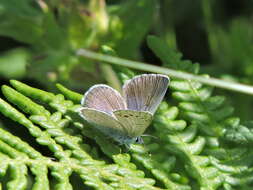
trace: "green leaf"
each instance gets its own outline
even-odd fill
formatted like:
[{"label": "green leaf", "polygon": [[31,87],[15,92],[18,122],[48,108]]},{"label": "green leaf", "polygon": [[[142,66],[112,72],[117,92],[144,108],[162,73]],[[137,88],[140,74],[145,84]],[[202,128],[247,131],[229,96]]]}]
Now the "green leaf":
[{"label": "green leaf", "polygon": [[170,66],[170,68],[181,70],[189,72],[198,73],[199,69],[199,65],[197,64],[192,65],[190,61],[186,60],[182,60],[182,54],[174,49],[169,47],[167,43],[161,39],[157,38],[159,37],[152,36],[148,36],[147,41],[149,47],[161,60],[165,66]]},{"label": "green leaf", "polygon": [[9,51],[5,53],[0,56],[0,75],[6,78],[16,78],[16,79],[24,77],[26,73],[26,67],[28,64],[29,59],[31,55],[30,56],[30,52],[26,49],[18,48],[20,49],[14,49]]},{"label": "green leaf", "polygon": [[41,37],[43,33],[42,23],[43,21],[43,16],[41,11],[40,11],[38,6],[33,6],[33,1],[31,0],[20,1],[18,0],[2,0],[0,3],[0,35],[5,36],[7,36],[15,39],[15,40],[31,44],[32,43],[38,42],[38,41]]},{"label": "green leaf", "polygon": [[153,0],[141,0],[137,1],[133,0],[123,1],[116,10],[111,11],[112,18],[110,29],[113,36],[113,40],[115,41],[112,46],[120,56],[125,57],[131,58],[132,57],[136,58],[137,56],[138,49],[145,35],[149,30],[154,19],[154,16],[157,5],[157,1]]}]

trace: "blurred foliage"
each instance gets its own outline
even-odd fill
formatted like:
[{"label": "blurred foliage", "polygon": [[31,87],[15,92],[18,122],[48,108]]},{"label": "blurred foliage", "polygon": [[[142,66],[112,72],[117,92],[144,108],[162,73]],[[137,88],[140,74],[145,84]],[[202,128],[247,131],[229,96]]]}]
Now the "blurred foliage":
[{"label": "blurred foliage", "polygon": [[[79,1],[75,0],[65,1],[27,0],[23,1],[13,0],[1,0],[0,5],[0,34],[3,44],[1,58],[21,56],[21,51],[14,51],[22,46],[23,56],[15,68],[16,72],[10,71],[0,76],[6,79],[15,78],[36,81],[47,89],[55,89],[51,82],[59,82],[78,90],[87,88],[93,84],[107,80],[104,76],[97,75],[103,68],[89,60],[75,57],[75,53],[78,48],[87,48],[100,51],[102,45],[110,46],[121,57],[135,59],[143,58],[148,62],[159,62],[146,46],[145,38],[149,32],[161,36],[171,47],[180,49],[184,57],[204,64],[205,71],[216,76],[243,82],[252,83],[253,67],[251,63],[252,51],[251,43],[253,34],[249,8],[252,3],[248,1],[237,2],[234,0],[229,2],[225,1],[209,0],[191,2],[187,1],[177,1],[173,0],[167,1],[144,0],[116,1],[110,0],[106,1],[102,0]],[[13,39],[16,44],[10,45],[3,43],[7,39]],[[1,59],[0,71],[6,71],[5,66]],[[9,61],[3,60],[5,64]]]},{"label": "blurred foliage", "polygon": [[[253,100],[251,96],[215,89],[196,82],[172,79],[170,91],[167,97],[168,101],[163,102],[148,132],[160,139],[145,138],[146,146],[132,146],[128,153],[119,152],[119,147],[97,132],[92,131],[88,124],[81,122],[76,112],[82,93],[96,83],[106,83],[119,90],[123,82],[136,75],[132,70],[118,66],[113,66],[76,56],[76,51],[80,48],[85,48],[102,53],[134,60],[138,60],[196,74],[204,73],[225,80],[253,84],[253,48],[252,1],[222,0],[183,1],[169,0],[7,0],[0,0],[0,80],[1,84],[10,79],[25,81],[28,85],[12,80],[11,84],[16,90],[4,85],[1,96],[5,96],[5,100],[0,99],[0,112],[16,122],[13,122],[0,115],[0,158],[1,162],[0,175],[3,189],[73,189],[79,189],[75,182],[88,189],[142,189],[217,190],[252,189],[252,147],[253,137],[252,122]],[[24,130],[19,126],[25,126],[28,130]],[[57,89],[62,93],[56,95]],[[151,34],[159,37],[147,36]],[[29,85],[37,87],[33,89]]]},{"label": "blurred foliage", "polygon": [[[0,35],[14,39],[19,42],[26,44],[25,50],[30,58],[23,61],[27,69],[21,68],[19,72],[23,74],[23,78],[28,78],[31,80],[36,80],[47,88],[53,87],[50,82],[61,82],[75,88],[86,88],[95,83],[103,81],[103,78],[97,74],[101,69],[87,60],[75,57],[75,51],[79,48],[90,48],[98,51],[101,45],[109,45],[114,48],[118,55],[130,58],[137,58],[138,54],[138,50],[142,41],[149,30],[157,7],[155,0],[126,1],[117,5],[107,6],[103,0],[93,0],[89,2],[67,1],[42,1],[44,0],[32,1],[4,0],[0,2]],[[5,78],[17,78],[22,76],[8,75],[6,74]],[[85,85],[82,81],[86,81]],[[17,56],[12,53],[14,57]]]}]

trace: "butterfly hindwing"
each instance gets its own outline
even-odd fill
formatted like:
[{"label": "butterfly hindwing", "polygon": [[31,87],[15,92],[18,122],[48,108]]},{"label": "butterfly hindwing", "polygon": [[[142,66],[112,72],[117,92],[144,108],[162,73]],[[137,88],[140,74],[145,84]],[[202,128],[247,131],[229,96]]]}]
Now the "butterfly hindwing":
[{"label": "butterfly hindwing", "polygon": [[152,120],[152,116],[153,117],[151,113],[143,111],[125,110],[116,110],[118,111],[114,111],[113,113],[121,125],[123,125],[127,132],[127,135],[130,137],[137,137],[141,135],[142,135],[145,130],[150,124]]},{"label": "butterfly hindwing", "polygon": [[168,87],[169,82],[169,78],[165,75],[157,74],[144,74],[136,77],[135,77],[127,82],[123,87],[123,91],[124,97],[127,103],[127,109],[131,110],[144,111],[148,111],[153,114],[154,114],[156,110],[163,98],[165,94]]},{"label": "butterfly hindwing", "polygon": [[86,108],[86,107],[80,109],[80,115],[88,122],[92,124],[99,130],[109,136],[114,137],[113,135],[118,136],[126,134],[126,129],[125,131],[124,126],[121,125],[119,121],[118,121],[110,115],[108,113],[96,110],[91,108]]},{"label": "butterfly hindwing", "polygon": [[81,104],[85,107],[91,108],[109,113],[112,113],[112,111],[120,109],[126,109],[125,101],[119,92],[118,92],[109,86],[101,84],[99,85],[95,85],[88,90],[85,94],[81,102]]}]

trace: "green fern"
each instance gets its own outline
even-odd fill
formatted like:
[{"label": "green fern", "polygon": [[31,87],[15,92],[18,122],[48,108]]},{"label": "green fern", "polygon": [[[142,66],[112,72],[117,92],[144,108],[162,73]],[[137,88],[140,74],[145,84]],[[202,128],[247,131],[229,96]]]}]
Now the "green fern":
[{"label": "green fern", "polygon": [[[212,96],[212,88],[203,85],[195,81],[185,80],[173,79],[170,85],[171,91],[180,111],[180,117],[185,119],[190,126],[183,130],[179,133],[173,134],[170,138],[171,143],[178,145],[178,150],[171,146],[171,151],[176,153],[181,159],[185,161],[185,168],[189,173],[193,177],[198,181],[201,189],[216,189],[222,185],[226,188],[239,185],[246,186],[252,182],[252,172],[250,172],[252,165],[249,154],[253,151],[249,149],[240,147],[232,148],[223,141],[226,140],[233,141],[237,143],[248,142],[253,137],[249,134],[247,136],[245,132],[250,130],[239,123],[239,119],[232,117],[233,109],[231,106],[225,104],[225,98],[221,96]],[[181,60],[181,54],[174,52],[166,46],[166,44],[157,38],[151,36],[148,40],[149,45],[156,54],[164,62],[164,66],[198,74],[198,65],[193,64],[189,61],[185,61]],[[237,128],[244,128],[241,133],[237,133],[231,130]],[[241,178],[242,174],[246,177]]]},{"label": "green fern", "polygon": [[[253,138],[253,130],[249,129],[251,125],[249,121],[245,126],[240,123],[240,119],[232,116],[233,111],[233,107],[225,104],[225,98],[222,96],[211,96],[212,94],[213,88],[194,81],[178,80],[173,80],[170,85],[172,92],[173,97],[178,100],[180,110],[184,116],[188,121],[196,123],[200,126],[199,129],[203,131],[207,134],[213,136],[223,137],[228,140],[234,142],[242,144],[247,144],[252,142]],[[182,60],[182,54],[171,50],[167,45],[157,38],[150,36],[148,39],[149,46],[163,62],[165,66],[171,68],[194,73],[194,74],[198,74],[199,70],[199,64],[193,64],[187,60]],[[208,77],[207,74],[203,76]]]},{"label": "green fern", "polygon": [[[13,189],[27,189],[27,169],[30,169],[34,177],[34,182],[31,189],[50,189],[49,185],[48,172],[52,175],[55,181],[54,189],[73,189],[70,181],[70,177],[74,172],[83,180],[84,186],[89,186],[95,189],[161,189],[154,186],[155,180],[159,180],[163,184],[159,185],[171,189],[189,189],[189,188],[166,177],[164,173],[151,164],[152,160],[148,154],[140,150],[144,147],[136,146],[132,149],[134,159],[139,161],[146,169],[151,171],[153,179],[144,177],[144,172],[137,169],[136,165],[130,161],[131,155],[124,153],[120,153],[120,149],[98,132],[94,132],[91,128],[78,118],[77,110],[81,105],[75,105],[69,100],[65,100],[63,95],[60,94],[56,95],[28,86],[18,81],[11,80],[11,84],[16,90],[6,85],[2,86],[2,92],[8,101],[19,108],[18,110],[2,99],[0,101],[0,109],[3,114],[27,128],[30,134],[35,138],[37,143],[44,146],[47,146],[54,156],[53,159],[44,156],[20,139],[1,129],[0,140],[4,144],[0,147],[2,158],[5,164],[2,165],[1,176],[5,176],[7,169],[10,168],[13,180],[7,183],[8,188]],[[95,148],[85,143],[85,137],[94,139],[104,153],[98,160],[97,158]],[[58,84],[59,89],[63,92],[65,96],[71,95],[76,100],[82,96],[69,90]],[[34,101],[36,101],[49,106],[54,110],[50,112],[45,108]],[[19,110],[25,113],[29,119],[22,113]],[[147,162],[148,158],[150,161],[149,165]],[[80,136],[80,129],[83,136]],[[100,161],[103,157],[105,161]]]}]

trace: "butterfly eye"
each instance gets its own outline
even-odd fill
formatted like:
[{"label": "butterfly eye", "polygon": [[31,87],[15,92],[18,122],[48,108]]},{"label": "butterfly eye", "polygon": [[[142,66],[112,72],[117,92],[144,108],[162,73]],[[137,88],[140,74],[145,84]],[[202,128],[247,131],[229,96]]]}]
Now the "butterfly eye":
[{"label": "butterfly eye", "polygon": [[143,141],[141,137],[138,137],[135,139],[135,143],[139,144],[143,144]]}]

